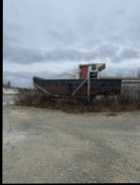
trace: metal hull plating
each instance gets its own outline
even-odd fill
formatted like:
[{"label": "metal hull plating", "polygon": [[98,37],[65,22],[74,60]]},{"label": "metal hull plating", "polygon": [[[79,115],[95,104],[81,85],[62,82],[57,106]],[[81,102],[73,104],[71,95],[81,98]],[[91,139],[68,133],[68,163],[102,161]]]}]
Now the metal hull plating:
[{"label": "metal hull plating", "polygon": [[[74,92],[76,88],[78,88],[83,81],[82,79],[43,79],[38,77],[34,77],[33,80],[34,86],[38,89],[45,90],[43,91],[51,95],[69,96],[73,96],[73,92]],[[121,79],[95,79],[90,81],[90,96],[103,95],[116,95],[120,94],[121,88]],[[85,82],[78,90],[74,95],[74,96],[79,97],[86,97],[87,95],[87,82]]]}]

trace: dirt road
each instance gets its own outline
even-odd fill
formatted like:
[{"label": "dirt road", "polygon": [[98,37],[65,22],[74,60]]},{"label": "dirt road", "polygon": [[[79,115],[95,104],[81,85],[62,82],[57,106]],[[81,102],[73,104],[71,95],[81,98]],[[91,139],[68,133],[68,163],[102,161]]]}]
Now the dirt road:
[{"label": "dirt road", "polygon": [[4,106],[3,113],[3,183],[49,183],[82,182],[80,183],[89,182],[95,182],[99,183],[108,182],[140,182],[140,112],[111,114],[110,113],[70,114],[59,111],[22,107],[9,106]]}]

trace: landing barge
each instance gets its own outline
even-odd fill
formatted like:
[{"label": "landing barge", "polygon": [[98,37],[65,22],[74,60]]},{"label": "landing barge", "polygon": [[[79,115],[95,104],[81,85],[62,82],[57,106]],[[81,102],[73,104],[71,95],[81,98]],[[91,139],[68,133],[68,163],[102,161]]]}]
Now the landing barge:
[{"label": "landing barge", "polygon": [[75,98],[73,97],[80,98],[86,98],[89,100],[98,95],[111,96],[115,95],[119,95],[121,91],[121,84],[122,80],[121,79],[101,78],[98,77],[98,73],[104,69],[105,69],[105,64],[87,64],[85,65],[80,65],[79,68],[79,79],[45,79],[38,77],[33,77],[33,83],[35,88],[49,96],[60,97],[64,97]]}]

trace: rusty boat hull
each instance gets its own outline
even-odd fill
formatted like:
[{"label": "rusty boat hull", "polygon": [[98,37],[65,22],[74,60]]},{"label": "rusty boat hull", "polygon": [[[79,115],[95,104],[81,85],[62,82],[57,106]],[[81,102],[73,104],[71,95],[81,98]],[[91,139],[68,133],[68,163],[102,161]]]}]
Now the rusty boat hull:
[{"label": "rusty boat hull", "polygon": [[[88,84],[86,80],[84,84],[83,81],[85,80],[79,79],[46,79],[38,77],[33,77],[33,83],[35,88],[44,92],[49,95],[65,96],[70,97],[74,95],[76,97],[87,97],[87,92]],[[121,84],[122,80],[120,79],[93,79],[91,80],[90,81],[90,96],[93,97],[97,96],[98,95],[119,95],[121,91]],[[75,94],[72,93],[83,83],[83,85],[79,88]]]}]

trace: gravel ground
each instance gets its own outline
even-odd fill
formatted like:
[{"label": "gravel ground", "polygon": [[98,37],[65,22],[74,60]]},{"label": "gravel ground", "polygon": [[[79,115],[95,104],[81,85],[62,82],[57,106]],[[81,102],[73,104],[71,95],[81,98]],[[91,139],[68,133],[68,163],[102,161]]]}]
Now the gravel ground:
[{"label": "gravel ground", "polygon": [[71,182],[86,183],[92,182],[99,183],[108,183],[116,182],[114,183],[127,182],[140,182],[140,112],[122,113],[96,113],[74,114],[66,113],[58,111],[25,107],[18,107],[12,105],[3,107],[3,183],[73,183]]}]

